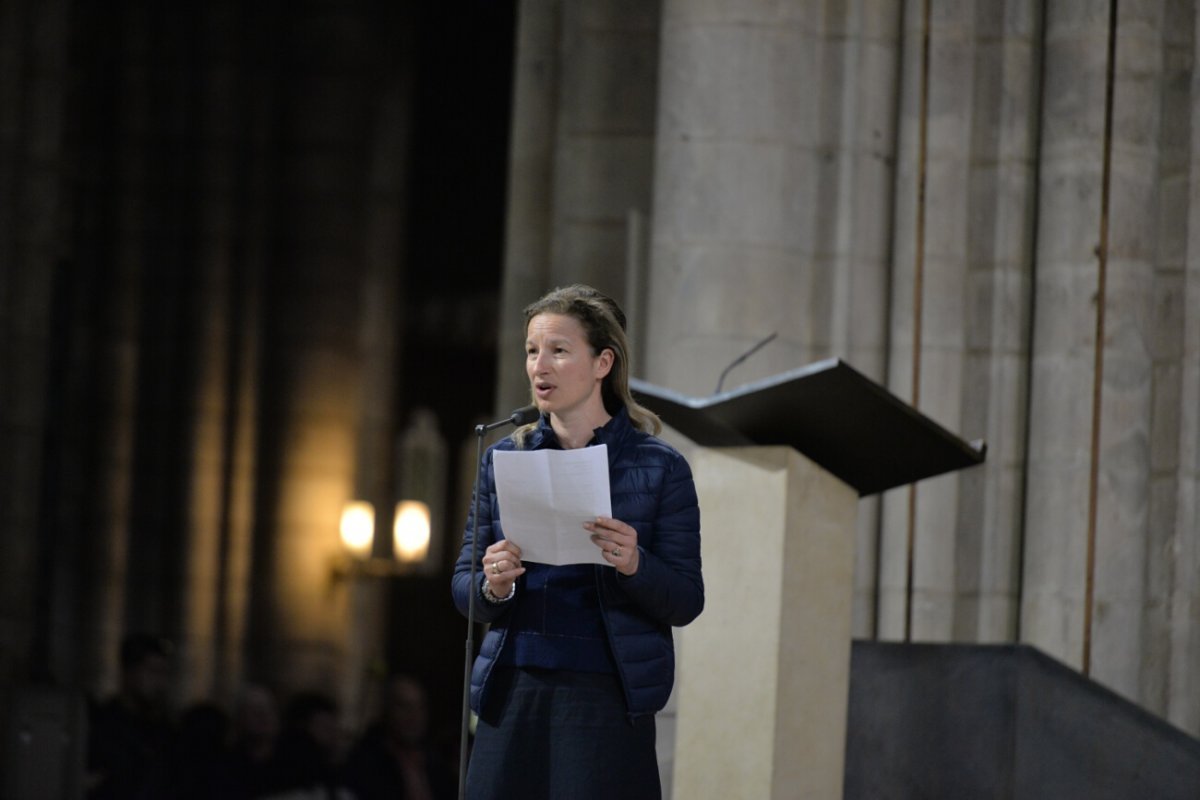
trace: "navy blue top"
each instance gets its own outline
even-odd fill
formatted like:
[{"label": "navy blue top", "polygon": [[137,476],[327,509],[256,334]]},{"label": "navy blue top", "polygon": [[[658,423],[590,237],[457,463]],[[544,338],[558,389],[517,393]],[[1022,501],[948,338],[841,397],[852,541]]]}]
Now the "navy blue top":
[{"label": "navy blue top", "polygon": [[[704,598],[700,559],[700,514],[690,469],[681,455],[662,440],[634,428],[624,407],[605,425],[596,429],[591,444],[607,444],[613,517],[633,526],[638,535],[639,567],[633,576],[620,575],[612,566],[574,565],[566,567],[526,564],[527,572],[517,580],[513,600],[493,605],[479,596],[481,583],[470,583],[473,526],[478,522],[479,552],[503,537],[495,485],[493,453],[518,448],[510,436],[489,448],[480,467],[478,521],[472,504],[451,586],[455,604],[464,615],[473,592],[477,598],[476,620],[490,624],[471,673],[471,707],[480,711],[493,668],[499,664],[561,664],[560,669],[592,671],[615,668],[631,716],[655,712],[664,706],[675,678],[672,627],[686,625],[702,611]],[[534,450],[560,446],[545,414],[526,438],[523,449]],[[569,653],[561,646],[578,636],[578,653]]]},{"label": "navy blue top", "polygon": [[508,624],[509,644],[500,654],[498,665],[562,669],[583,672],[614,673],[615,669],[603,622],[593,566],[588,564],[555,566],[527,562],[520,603],[515,604]]},{"label": "navy blue top", "polygon": [[[520,602],[515,604],[508,625],[510,642],[500,655],[497,665],[572,670],[582,672],[614,673],[616,669],[608,643],[601,612],[598,590],[593,567],[585,564],[556,566],[527,561]],[[544,449],[562,449],[551,428],[543,443]]]}]

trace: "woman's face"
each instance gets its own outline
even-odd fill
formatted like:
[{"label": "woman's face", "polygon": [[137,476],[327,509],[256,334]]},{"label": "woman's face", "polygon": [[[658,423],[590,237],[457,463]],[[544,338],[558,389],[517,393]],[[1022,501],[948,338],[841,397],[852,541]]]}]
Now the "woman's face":
[{"label": "woman's face", "polygon": [[556,314],[539,314],[531,319],[527,327],[526,352],[526,370],[539,411],[562,417],[578,410],[603,410],[601,383],[611,368],[613,357],[611,350],[605,349],[598,355],[594,355],[581,323],[572,316]]}]

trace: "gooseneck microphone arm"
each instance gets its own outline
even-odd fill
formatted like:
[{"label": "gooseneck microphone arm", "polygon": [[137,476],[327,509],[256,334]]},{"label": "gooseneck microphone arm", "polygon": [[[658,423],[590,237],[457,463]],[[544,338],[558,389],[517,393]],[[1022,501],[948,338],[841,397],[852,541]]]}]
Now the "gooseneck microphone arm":
[{"label": "gooseneck microphone arm", "polygon": [[473,492],[472,534],[468,590],[468,608],[463,677],[463,693],[460,738],[458,800],[465,800],[466,775],[468,762],[468,742],[470,711],[470,683],[473,660],[476,602],[480,590],[477,584],[478,548],[478,524],[480,505],[480,472],[482,468],[483,444],[486,434],[491,431],[508,425],[521,426],[536,421],[539,417],[538,409],[531,405],[516,410],[506,419],[486,424],[480,424],[475,427],[477,445],[475,465],[476,470]]},{"label": "gooseneck microphone arm", "polygon": [[720,375],[714,394],[720,394],[727,374],[736,366],[740,364],[764,346],[777,337],[777,332],[773,332],[760,340],[748,350],[736,358],[727,366],[724,369]]}]

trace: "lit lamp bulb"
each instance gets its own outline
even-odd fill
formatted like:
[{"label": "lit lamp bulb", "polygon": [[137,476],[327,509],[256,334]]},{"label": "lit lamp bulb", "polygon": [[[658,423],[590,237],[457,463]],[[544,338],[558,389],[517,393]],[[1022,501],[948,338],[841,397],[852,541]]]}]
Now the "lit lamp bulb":
[{"label": "lit lamp bulb", "polygon": [[374,509],[371,503],[366,501],[351,501],[345,505],[342,514],[340,526],[341,539],[344,546],[354,557],[365,560],[371,555],[374,531]]},{"label": "lit lamp bulb", "polygon": [[397,504],[394,522],[394,554],[397,561],[404,563],[419,563],[427,558],[430,542],[430,510],[426,503],[418,501],[403,501]]}]

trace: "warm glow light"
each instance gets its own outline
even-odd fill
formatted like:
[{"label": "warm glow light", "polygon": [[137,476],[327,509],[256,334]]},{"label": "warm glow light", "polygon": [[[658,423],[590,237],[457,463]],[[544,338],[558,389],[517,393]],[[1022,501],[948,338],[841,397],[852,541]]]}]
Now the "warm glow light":
[{"label": "warm glow light", "polygon": [[364,501],[351,501],[345,505],[342,514],[340,526],[341,540],[346,549],[357,558],[364,559],[371,555],[374,530],[374,509],[371,503]]},{"label": "warm glow light", "polygon": [[430,511],[427,504],[417,501],[403,501],[397,504],[394,522],[394,553],[396,560],[405,563],[415,563],[423,561],[428,555],[431,529],[430,524]]}]

